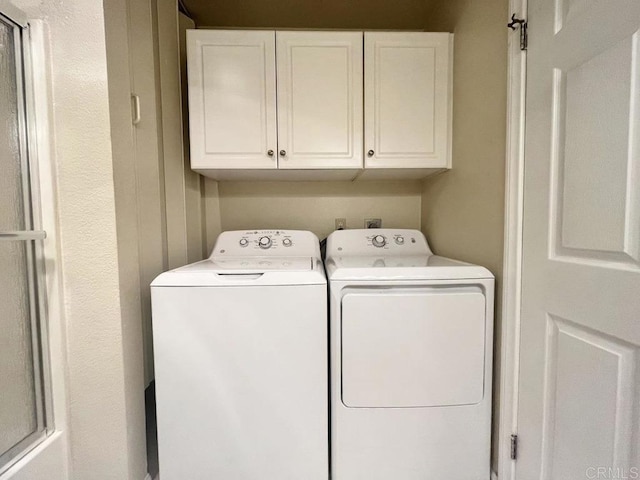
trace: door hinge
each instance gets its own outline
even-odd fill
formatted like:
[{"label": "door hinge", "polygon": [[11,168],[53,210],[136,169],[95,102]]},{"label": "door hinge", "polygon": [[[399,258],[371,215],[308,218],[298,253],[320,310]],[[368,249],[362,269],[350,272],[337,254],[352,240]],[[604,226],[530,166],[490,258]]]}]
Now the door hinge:
[{"label": "door hinge", "polygon": [[517,434],[513,434],[511,435],[510,448],[510,457],[513,461],[517,459],[518,449],[518,436]]},{"label": "door hinge", "polygon": [[509,28],[515,31],[518,26],[520,27],[520,50],[527,50],[528,42],[528,31],[527,33],[528,24],[525,19],[516,18],[515,12],[511,17],[511,22],[507,24],[508,28]]}]

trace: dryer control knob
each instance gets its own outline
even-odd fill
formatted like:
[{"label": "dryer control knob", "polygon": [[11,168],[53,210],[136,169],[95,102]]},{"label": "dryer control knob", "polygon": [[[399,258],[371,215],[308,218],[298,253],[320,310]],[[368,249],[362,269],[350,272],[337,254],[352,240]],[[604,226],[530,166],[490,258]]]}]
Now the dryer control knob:
[{"label": "dryer control knob", "polygon": [[396,244],[401,245],[403,245],[405,241],[403,236],[397,236],[395,239]]},{"label": "dryer control knob", "polygon": [[270,237],[264,236],[265,237],[261,237],[258,242],[259,246],[263,249],[267,249],[271,247],[272,243],[272,241]]},{"label": "dryer control knob", "polygon": [[286,238],[282,240],[282,242],[283,246],[288,247],[292,246],[292,240],[290,238]]},{"label": "dryer control knob", "polygon": [[372,244],[376,247],[384,247],[386,244],[386,238],[382,235],[375,235],[372,240]]},{"label": "dryer control knob", "polygon": [[239,240],[239,245],[242,247],[246,247],[248,244],[249,243],[247,239],[245,238],[243,238]]}]

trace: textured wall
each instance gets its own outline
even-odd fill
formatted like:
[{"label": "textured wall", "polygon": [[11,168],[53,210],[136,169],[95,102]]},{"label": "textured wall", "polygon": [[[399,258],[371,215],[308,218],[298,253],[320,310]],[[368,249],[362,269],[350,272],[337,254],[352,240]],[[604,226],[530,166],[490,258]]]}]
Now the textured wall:
[{"label": "textured wall", "polygon": [[[57,425],[70,439],[71,478],[81,480],[96,478],[107,480],[142,479],[147,462],[137,443],[143,437],[138,416],[143,401],[142,380],[142,365],[138,358],[132,361],[131,352],[141,352],[140,334],[128,338],[129,328],[139,329],[141,325],[123,324],[131,318],[125,315],[137,297],[129,298],[121,290],[120,252],[116,216],[116,192],[114,188],[114,172],[105,33],[105,14],[102,0],[79,0],[64,2],[17,0],[16,5],[27,12],[30,18],[42,18],[48,28],[50,60],[54,156],[58,210],[58,220],[62,281],[66,347],[66,372],[68,403],[68,425]],[[121,21],[121,2],[109,6],[115,22]],[[117,115],[121,115],[125,106],[119,105]]]},{"label": "textured wall", "polygon": [[[500,351],[501,320],[500,311],[501,297],[500,293],[503,250],[506,115],[507,49],[507,0],[452,0],[437,2],[427,14],[425,26],[428,30],[454,32],[453,169],[425,181],[422,196],[422,227],[436,253],[487,266],[497,278],[495,353]],[[497,438],[497,406],[499,402],[499,359],[495,354],[496,360],[494,383],[494,438]],[[494,460],[497,453],[494,447]]]},{"label": "textured wall", "polygon": [[190,169],[185,154],[185,145],[183,141],[183,107],[181,81],[180,38],[185,36],[180,33],[180,28],[187,26],[179,20],[176,0],[169,1],[157,0],[157,24],[159,63],[159,78],[161,94],[162,120],[162,147],[164,158],[164,180],[168,260],[168,268],[175,268],[202,259],[203,251],[200,176]]},{"label": "textured wall", "polygon": [[301,28],[408,29],[420,30],[424,27],[423,22],[425,12],[429,0],[306,0],[302,1],[298,0],[218,0],[214,2],[207,0],[186,0],[185,2],[198,26],[239,27]]},{"label": "textured wall", "polygon": [[346,218],[348,228],[363,228],[363,218],[382,218],[383,227],[410,228],[420,228],[420,200],[421,186],[418,182],[222,182],[219,184],[221,224],[223,230],[266,228],[282,228],[311,230],[321,238],[334,231],[334,218]]},{"label": "textured wall", "polygon": [[140,291],[144,340],[145,385],[149,384],[153,378],[153,355],[150,290],[149,285],[156,276],[167,269],[167,240],[164,189],[162,143],[159,139],[162,129],[162,111],[160,103],[158,71],[157,38],[154,22],[156,7],[151,0],[129,0],[129,22],[136,27],[129,30],[130,65],[132,86],[131,91],[138,95],[141,107],[141,119],[134,129],[135,158],[130,165],[136,177],[137,199],[136,205],[138,228],[138,260],[140,272]]},{"label": "textured wall", "polygon": [[117,339],[121,344],[124,408],[126,427],[126,441],[128,468],[126,478],[136,480],[145,477],[147,468],[144,388],[143,335],[141,292],[140,260],[139,253],[140,237],[138,204],[149,200],[138,187],[137,177],[144,174],[144,169],[138,167],[131,106],[132,78],[130,57],[133,40],[129,37],[129,25],[130,5],[145,6],[148,0],[110,0],[104,4],[111,143],[118,257],[121,338]]}]

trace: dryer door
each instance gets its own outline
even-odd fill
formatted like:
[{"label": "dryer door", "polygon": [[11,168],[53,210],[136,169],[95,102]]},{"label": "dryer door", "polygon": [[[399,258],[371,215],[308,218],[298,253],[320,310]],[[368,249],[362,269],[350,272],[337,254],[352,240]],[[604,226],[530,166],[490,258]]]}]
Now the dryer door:
[{"label": "dryer door", "polygon": [[347,289],[342,299],[341,337],[342,401],[348,407],[425,407],[476,404],[483,399],[486,318],[485,295],[480,286],[442,286],[409,288]]}]

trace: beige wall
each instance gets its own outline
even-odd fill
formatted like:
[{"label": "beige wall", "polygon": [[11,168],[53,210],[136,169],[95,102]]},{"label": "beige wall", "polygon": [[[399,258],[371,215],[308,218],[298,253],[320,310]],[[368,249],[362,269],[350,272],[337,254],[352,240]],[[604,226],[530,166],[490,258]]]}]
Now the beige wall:
[{"label": "beige wall", "polygon": [[[130,68],[131,47],[129,35],[129,3],[144,4],[146,0],[111,0],[104,4],[108,90],[116,222],[118,264],[123,378],[128,472],[126,478],[135,479],[144,478],[147,470],[144,390],[143,337],[139,250],[138,208],[131,208],[139,203],[138,192],[137,176],[145,174],[136,168],[135,140],[131,109],[132,74]],[[77,478],[87,478],[83,475]]]},{"label": "beige wall", "polygon": [[[183,117],[183,127],[181,140],[183,148],[182,164],[185,186],[185,201],[187,248],[187,259],[189,263],[201,260],[205,253],[204,245],[206,228],[203,222],[205,205],[203,201],[204,189],[202,177],[191,170],[189,156],[188,107],[187,89],[181,87],[181,110]],[[179,53],[179,66],[181,86],[187,84],[186,67],[186,29],[195,28],[193,20],[180,13],[178,19]]]},{"label": "beige wall", "polygon": [[428,0],[303,0],[244,0],[240,3],[236,0],[218,0],[214,3],[209,0],[185,0],[187,5],[198,26],[235,27],[249,28],[258,27],[281,28],[322,28],[381,29],[409,29],[420,30],[424,27],[423,22]]},{"label": "beige wall", "polygon": [[[451,0],[437,2],[427,14],[425,26],[427,30],[454,32],[453,169],[425,181],[422,196],[422,228],[436,253],[483,265],[489,268],[497,278],[497,293],[496,352],[500,352],[500,284],[502,269],[504,213],[504,177],[506,125],[507,35],[508,0]],[[496,358],[494,389],[494,414],[499,403],[499,359]],[[494,439],[497,438],[497,415],[494,415]],[[497,459],[495,447],[492,458]]]},{"label": "beige wall", "polygon": [[140,292],[144,341],[145,385],[149,384],[153,378],[153,361],[150,284],[153,279],[167,268],[167,244],[163,178],[161,127],[161,106],[159,100],[159,80],[157,76],[157,55],[155,55],[154,14],[155,7],[150,0],[127,0],[129,8],[129,34],[131,82],[131,91],[139,96],[141,108],[141,120],[133,129],[135,150],[135,156],[130,165],[136,180],[136,209],[128,209],[137,213],[138,233],[138,260],[140,272]]},{"label": "beige wall", "polygon": [[157,4],[157,23],[160,89],[161,93],[163,153],[164,161],[164,177],[168,263],[169,268],[174,268],[203,259],[202,197],[200,176],[190,169],[184,140],[186,134],[183,130],[183,102],[181,60],[181,40],[184,36],[184,31],[190,24],[189,20],[178,15],[177,0],[154,0]]},{"label": "beige wall", "polygon": [[48,34],[51,94],[52,140],[60,255],[56,269],[62,276],[62,290],[59,302],[63,306],[65,358],[54,358],[53,362],[64,362],[68,424],[56,424],[59,434],[68,435],[70,447],[70,479],[139,480],[145,476],[143,371],[135,240],[136,235],[135,214],[126,211],[132,185],[129,169],[131,138],[129,93],[127,89],[128,61],[125,6],[122,0],[110,1],[106,10],[102,0],[80,0],[65,2],[34,2],[30,0],[16,0],[15,4],[31,18],[44,20]]},{"label": "beige wall", "polygon": [[382,218],[383,227],[410,228],[420,228],[420,202],[421,186],[419,182],[221,182],[219,185],[221,221],[222,230],[273,228],[300,229],[311,230],[321,238],[334,231],[334,218],[346,218],[348,228],[362,228],[364,218]]},{"label": "beige wall", "polygon": [[202,222],[205,226],[204,235],[204,257],[208,256],[211,252],[217,236],[222,232],[222,224],[220,212],[220,204],[219,185],[217,181],[202,176],[202,189],[203,195],[202,200],[203,204],[202,213]]}]

